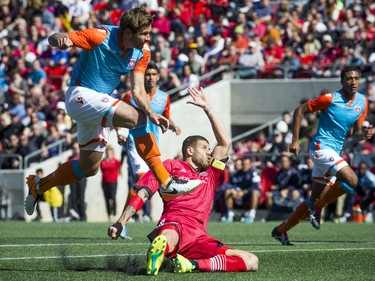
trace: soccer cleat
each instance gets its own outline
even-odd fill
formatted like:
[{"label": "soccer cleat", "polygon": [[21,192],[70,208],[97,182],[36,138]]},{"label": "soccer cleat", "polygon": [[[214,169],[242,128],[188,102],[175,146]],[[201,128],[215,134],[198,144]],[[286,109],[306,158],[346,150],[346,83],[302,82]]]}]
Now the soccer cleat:
[{"label": "soccer cleat", "polygon": [[174,269],[174,273],[183,273],[192,272],[195,268],[195,266],[186,258],[181,255],[177,254],[177,255],[173,260],[174,265],[175,265]]},{"label": "soccer cleat", "polygon": [[40,177],[34,175],[30,175],[29,177],[28,175],[26,182],[29,188],[29,193],[25,200],[25,210],[28,215],[32,215],[34,212],[36,203],[41,199],[42,195],[38,195],[37,191],[39,188]]},{"label": "soccer cleat", "polygon": [[318,230],[320,229],[321,214],[321,210],[317,209],[311,210],[310,208],[309,220],[313,227]]},{"label": "soccer cleat", "polygon": [[186,194],[192,191],[196,188],[201,184],[201,180],[186,180],[178,179],[174,177],[172,177],[170,181],[168,183],[164,189],[163,186],[160,190],[161,193],[165,195],[171,195],[178,196],[176,195]]},{"label": "soccer cleat", "polygon": [[157,275],[161,266],[162,262],[164,258],[164,252],[166,248],[167,244],[166,237],[165,235],[158,235],[152,242],[147,254],[147,275]]},{"label": "soccer cleat", "polygon": [[277,229],[277,227],[275,227],[272,231],[271,236],[272,234],[272,237],[280,241],[281,244],[285,246],[292,246],[293,244],[289,242],[288,236],[286,232],[282,233],[280,233]]}]

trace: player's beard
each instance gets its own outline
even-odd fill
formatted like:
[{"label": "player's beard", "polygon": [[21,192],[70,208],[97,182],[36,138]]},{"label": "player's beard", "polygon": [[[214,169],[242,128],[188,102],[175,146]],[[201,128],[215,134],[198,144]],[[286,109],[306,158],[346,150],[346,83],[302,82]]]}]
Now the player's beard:
[{"label": "player's beard", "polygon": [[206,156],[202,156],[200,155],[197,157],[193,157],[193,159],[192,159],[194,164],[196,165],[198,171],[199,170],[205,170],[207,169],[209,165],[209,161]]}]

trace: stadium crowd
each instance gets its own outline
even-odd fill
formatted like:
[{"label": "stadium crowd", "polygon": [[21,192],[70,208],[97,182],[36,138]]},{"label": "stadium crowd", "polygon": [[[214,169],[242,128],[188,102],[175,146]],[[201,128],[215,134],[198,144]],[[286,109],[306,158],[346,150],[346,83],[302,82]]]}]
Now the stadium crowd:
[{"label": "stadium crowd", "polygon": [[[374,73],[375,4],[368,0],[348,0],[344,1],[326,0],[293,1],[245,0],[230,1],[222,0],[207,1],[163,0],[127,0],[120,1],[92,0],[29,1],[3,0],[0,6],[0,154],[8,157],[0,157],[0,169],[16,169],[20,167],[19,157],[9,157],[19,154],[23,157],[40,148],[44,149],[42,155],[33,157],[29,161],[40,161],[58,153],[57,149],[46,149],[47,145],[67,136],[66,150],[73,143],[70,136],[75,130],[74,122],[65,112],[64,95],[72,68],[79,54],[78,48],[60,51],[49,46],[47,40],[48,36],[57,32],[85,29],[105,24],[117,25],[122,12],[129,9],[134,5],[144,5],[154,16],[150,45],[152,53],[152,60],[161,68],[160,90],[168,91],[187,83],[192,86],[214,83],[222,78],[220,74],[199,82],[199,76],[226,64],[234,78],[246,79],[257,78],[276,78],[337,77],[345,65],[356,64],[367,79],[362,92],[370,98],[368,122],[375,124],[375,88]],[[283,154],[290,139],[290,116],[284,112],[283,121],[269,137],[263,131],[252,139],[236,143],[234,149],[235,156],[261,152],[277,155]],[[345,151],[354,167],[359,167],[363,161],[370,170],[374,167],[373,147],[372,142],[354,146],[349,141]],[[308,146],[318,114],[310,114],[303,123],[301,138]],[[263,171],[279,162],[272,155],[267,161],[257,156],[250,164],[256,168],[260,178]],[[124,77],[115,94],[121,97],[129,88],[129,81]],[[275,198],[262,192],[257,195],[265,205]],[[179,91],[173,98],[185,95],[185,91]],[[246,221],[252,221],[253,212]],[[304,192],[299,192],[301,196],[305,196]]]}]

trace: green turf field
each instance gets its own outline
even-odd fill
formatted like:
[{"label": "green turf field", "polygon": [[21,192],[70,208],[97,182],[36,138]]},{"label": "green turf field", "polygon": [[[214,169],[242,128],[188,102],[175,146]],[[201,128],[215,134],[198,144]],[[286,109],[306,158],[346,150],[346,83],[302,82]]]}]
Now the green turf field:
[{"label": "green turf field", "polygon": [[151,277],[145,275],[145,254],[149,245],[146,234],[154,228],[154,223],[137,223],[129,224],[129,233],[134,240],[110,240],[106,235],[108,223],[87,223],[77,222],[65,223],[11,222],[0,222],[0,280],[125,280],[229,280],[367,280],[374,280],[375,264],[375,224],[341,224],[325,223],[319,231],[312,228],[310,224],[304,222],[289,233],[289,238],[297,245],[285,247],[271,237],[270,233],[276,223],[265,223],[245,224],[237,223],[229,224],[214,222],[210,223],[208,230],[210,234],[222,240],[226,245],[255,253],[260,259],[259,270],[255,273],[200,273],[174,274],[172,264],[166,259],[158,276]]}]

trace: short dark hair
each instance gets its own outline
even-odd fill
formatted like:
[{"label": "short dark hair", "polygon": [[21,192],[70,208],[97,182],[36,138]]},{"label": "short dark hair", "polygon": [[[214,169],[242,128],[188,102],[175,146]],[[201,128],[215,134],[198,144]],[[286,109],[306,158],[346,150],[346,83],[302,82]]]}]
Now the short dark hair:
[{"label": "short dark hair", "polygon": [[155,69],[159,75],[160,71],[159,68],[156,63],[155,63],[151,61],[148,63],[147,69],[146,67],[146,70],[151,69]]},{"label": "short dark hair", "polygon": [[347,65],[349,66],[345,66],[341,72],[340,78],[342,81],[345,77],[345,75],[347,72],[354,71],[359,73],[359,75],[361,75],[361,71],[354,65]]},{"label": "short dark hair", "polygon": [[197,135],[192,135],[194,136],[190,136],[185,139],[182,146],[182,153],[184,160],[186,156],[187,147],[193,147],[193,148],[197,146],[198,141],[205,141],[208,143],[210,142],[205,138],[203,136]]},{"label": "short dark hair", "polygon": [[142,6],[138,6],[128,11],[125,11],[121,17],[120,20],[119,26],[120,32],[122,32],[126,29],[130,29],[133,33],[135,33],[151,25],[153,20],[153,19],[152,15],[148,13],[146,9]]}]

